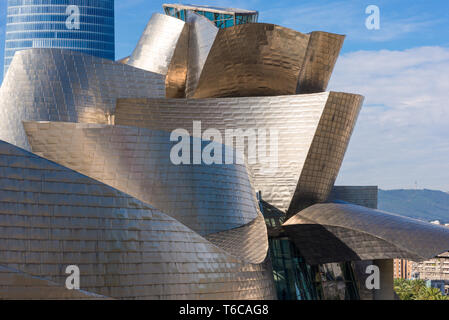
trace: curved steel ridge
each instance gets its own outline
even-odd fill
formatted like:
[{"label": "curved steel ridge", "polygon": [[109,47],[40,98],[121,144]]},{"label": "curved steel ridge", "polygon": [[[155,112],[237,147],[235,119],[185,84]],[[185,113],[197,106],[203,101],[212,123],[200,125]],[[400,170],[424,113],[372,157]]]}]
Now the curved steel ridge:
[{"label": "curved steel ridge", "polygon": [[[170,140],[170,133],[166,132],[132,127],[95,124],[84,124],[53,122],[25,122],[24,126],[34,152],[56,162],[109,185],[157,208],[170,215],[200,234],[205,235],[235,228],[251,222],[257,217],[258,208],[245,164],[213,164],[209,165],[189,164],[174,164],[171,159],[172,148],[178,143]],[[199,139],[185,135],[190,151],[194,153],[195,143],[202,143]],[[223,157],[228,152],[223,152]]]},{"label": "curved steel ridge", "polygon": [[[323,237],[335,237],[335,241],[345,245],[346,255],[350,250],[354,256],[362,260],[397,258],[407,258],[413,260],[423,260],[431,258],[449,249],[449,229],[444,227],[409,218],[377,210],[350,204],[325,203],[314,205],[300,212],[283,224],[283,228],[294,237],[302,227],[304,230],[313,228],[317,236],[321,232]],[[302,252],[307,250],[302,240],[297,237],[296,242]],[[312,259],[319,260],[317,248],[310,248],[314,251]],[[323,260],[327,254],[321,253]],[[343,253],[340,258],[348,258]]]},{"label": "curved steel ridge", "polygon": [[313,32],[309,34],[304,34],[291,29],[272,24],[262,23],[249,23],[235,26],[219,30],[201,73],[197,87],[192,98],[198,98],[291,95],[297,93],[316,93],[325,91],[344,40],[345,36],[323,32]]},{"label": "curved steel ridge", "polygon": [[103,59],[72,51],[56,49],[31,49],[17,52],[11,64],[7,75],[0,89],[0,139],[7,141],[25,149],[30,150],[27,138],[22,125],[22,121],[63,121],[106,124],[111,122],[111,115],[115,109],[116,99],[120,97],[165,97],[165,76],[135,68],[121,63]]},{"label": "curved steel ridge", "polygon": [[141,69],[166,76],[176,48],[184,29],[188,27],[186,25],[182,20],[159,13],[154,13],[148,23],[136,47],[127,62],[128,65]]},{"label": "curved steel ridge", "polygon": [[[360,95],[332,92],[314,94],[268,97],[258,97],[199,99],[118,99],[115,114],[115,124],[158,130],[172,131],[178,128],[183,128],[194,135],[193,121],[201,121],[202,132],[212,127],[219,131],[224,141],[228,130],[240,130],[244,132],[254,131],[256,135],[261,131],[265,131],[269,141],[278,144],[276,162],[265,164],[261,156],[257,154],[257,161],[248,161],[248,154],[245,155],[251,174],[254,178],[254,190],[262,192],[262,198],[284,212],[295,213],[311,202],[326,201],[337,176],[357,118],[363,99]],[[270,170],[271,163],[275,165],[275,170]],[[272,138],[270,132],[277,132]]]},{"label": "curved steel ridge", "polygon": [[[0,260],[5,267],[13,267],[33,276],[44,277],[58,284],[64,284],[67,276],[64,271],[67,265],[76,265],[80,268],[82,289],[109,297],[124,299],[233,299],[252,298],[257,299],[274,298],[274,288],[268,263],[252,264],[230,254],[205,239],[168,215],[117,190],[62,166],[4,142],[0,142],[0,180],[8,182],[0,184],[1,197],[0,202]],[[10,275],[0,278],[0,285],[12,286]],[[23,290],[21,283],[15,283]]]}]

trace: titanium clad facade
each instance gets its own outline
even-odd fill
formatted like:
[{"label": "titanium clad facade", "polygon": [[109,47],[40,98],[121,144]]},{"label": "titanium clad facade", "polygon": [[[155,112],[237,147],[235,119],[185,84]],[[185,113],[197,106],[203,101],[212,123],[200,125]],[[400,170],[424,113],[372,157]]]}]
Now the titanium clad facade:
[{"label": "titanium clad facade", "polygon": [[142,70],[111,61],[76,52],[56,49],[31,49],[17,53],[10,68],[12,70],[6,77],[0,90],[0,138],[23,148],[30,150],[26,135],[23,129],[22,121],[30,120],[110,123],[117,97],[165,97],[165,77],[161,75]]},{"label": "titanium clad facade", "polygon": [[291,202],[287,214],[289,218],[301,210],[313,204],[323,202],[327,199],[337,178],[340,169],[362,105],[364,98],[358,95],[351,95],[343,93],[331,93],[327,102],[326,107],[321,117],[305,162]]},{"label": "titanium clad facade", "polygon": [[206,235],[205,238],[217,246],[223,249],[231,255],[236,256],[253,263],[260,263],[264,261],[267,256],[268,248],[267,227],[263,215],[259,212],[258,217],[251,222],[243,226],[226,231],[219,232]]},{"label": "titanium clad facade", "polygon": [[166,75],[180,37],[186,25],[183,21],[172,17],[156,13],[151,18],[142,35],[137,45],[129,59],[127,64],[137,68],[153,72],[164,75]]},{"label": "titanium clad facade", "polygon": [[[268,263],[251,264],[222,250],[182,224],[158,210],[113,188],[4,142],[0,142],[0,260],[3,268],[18,268],[27,277],[41,277],[61,286],[65,285],[66,277],[65,268],[69,265],[76,265],[80,268],[82,289],[92,293],[123,299],[275,299],[270,268]],[[25,280],[14,284],[29,292],[43,286],[42,282],[31,283]],[[5,275],[0,268],[0,287],[7,287],[10,293],[11,276]],[[47,297],[48,290],[42,290],[41,298]],[[205,269],[208,276],[204,276]]]},{"label": "titanium clad facade", "polygon": [[285,212],[291,207],[295,208],[303,204],[301,196],[306,195],[308,201],[326,201],[337,175],[363,100],[361,96],[348,94],[331,92],[318,94],[275,97],[256,97],[188,100],[164,99],[118,99],[115,115],[115,124],[170,131],[183,127],[193,135],[193,121],[201,121],[202,129],[214,128],[220,131],[224,140],[226,136],[226,129],[243,130],[255,130],[259,129],[276,130],[278,144],[277,167],[274,171],[261,159],[247,159],[249,169],[253,172],[255,191],[261,191],[264,200]]},{"label": "titanium clad facade", "polygon": [[[116,62],[65,49],[31,49],[16,52],[0,92],[0,140],[0,168],[0,298],[27,298],[98,299],[359,299],[361,290],[357,289],[353,266],[363,266],[371,260],[401,258],[422,260],[449,250],[449,229],[348,203],[356,203],[375,208],[377,204],[377,187],[334,187],[363,99],[360,95],[325,91],[345,36],[323,32],[301,33],[271,24],[257,24],[257,11],[200,6],[164,5],[167,16],[154,14],[132,55]],[[81,291],[67,292],[64,288],[69,264],[79,266],[81,273]],[[13,3],[27,4],[38,0],[9,0]],[[93,4],[100,0],[78,0]]]},{"label": "titanium clad facade", "polygon": [[103,300],[108,298],[102,296],[79,290],[67,290],[64,285],[58,284],[43,278],[35,277],[11,268],[6,268],[0,265],[0,285],[1,299],[8,300],[38,300],[42,299],[49,300],[66,300],[70,299],[83,300]]},{"label": "titanium clad facade", "polygon": [[345,36],[323,32],[313,32],[309,34],[305,34],[286,28],[271,24],[253,23],[220,30],[215,41],[202,71],[198,86],[193,96],[195,98],[229,97],[242,96],[267,96],[290,95],[297,93],[316,93],[325,91],[344,41]]},{"label": "titanium clad facade", "polygon": [[283,224],[283,228],[295,243],[309,264],[315,264],[344,261],[392,259],[399,257],[415,261],[425,260],[447,251],[449,240],[449,229],[443,226],[435,225],[418,220],[360,206],[349,204],[316,204],[300,212]]},{"label": "titanium clad facade", "polygon": [[327,202],[342,201],[349,202],[349,203],[373,209],[378,209],[378,186],[334,186],[328,199]]},{"label": "titanium clad facade", "polygon": [[114,1],[114,0],[27,0],[7,0],[6,42],[5,57],[5,75],[16,51],[34,48],[55,48],[73,50],[98,57],[111,60],[115,59]]},{"label": "titanium clad facade", "polygon": [[317,31],[309,33],[309,42],[305,58],[303,67],[300,72],[297,90],[296,93],[301,94],[314,93],[326,91],[329,82],[335,65],[344,42],[345,36],[326,32],[315,32]]},{"label": "titanium clad facade", "polygon": [[189,42],[190,32],[191,26],[187,24],[182,31],[173,54],[170,64],[168,67],[165,84],[166,86],[166,98],[185,98],[186,94],[186,87],[187,75],[189,71],[188,64],[190,43]]},{"label": "titanium clad facade", "polygon": [[[308,36],[290,29],[270,24],[252,23],[219,30],[217,37],[210,51],[193,97],[198,98],[205,98],[259,96],[267,96],[290,95],[295,94],[299,75],[307,49]],[[283,42],[282,46],[276,44]]]},{"label": "titanium clad facade", "polygon": [[189,42],[188,63],[188,70],[186,82],[186,97],[191,98],[194,94],[197,86],[204,66],[216,37],[219,30],[213,23],[206,18],[200,15],[190,11],[187,11],[186,21],[190,24]]},{"label": "titanium clad facade", "polygon": [[[200,234],[205,235],[240,227],[251,222],[258,217],[258,206],[245,165],[236,165],[214,164],[210,165],[188,164],[174,165],[170,157],[171,151],[176,143],[170,141],[170,133],[133,127],[55,122],[33,122],[24,124],[33,152],[102,182],[156,207],[175,218]],[[185,136],[192,151],[195,141]]]}]

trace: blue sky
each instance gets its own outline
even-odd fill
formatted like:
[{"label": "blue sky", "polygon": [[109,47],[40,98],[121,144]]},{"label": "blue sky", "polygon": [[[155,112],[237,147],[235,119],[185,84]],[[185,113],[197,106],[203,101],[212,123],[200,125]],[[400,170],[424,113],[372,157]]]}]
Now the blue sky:
[{"label": "blue sky", "polygon": [[6,0],[0,0],[0,84],[1,84],[3,77],[3,68],[4,48],[4,38],[6,14]]},{"label": "blue sky", "polygon": [[[349,185],[378,185],[383,189],[404,188],[425,188],[449,191],[449,1],[437,0],[395,0],[373,1],[347,0],[341,1],[319,0],[285,0],[269,1],[265,0],[207,1],[195,0],[195,4],[206,4],[259,10],[260,16],[259,21],[274,23],[303,32],[319,30],[347,35],[342,54],[337,63],[329,89],[363,94],[366,99],[342,168],[337,183]],[[116,0],[116,57],[123,58],[131,53],[153,12],[162,12],[163,1],[151,0]],[[368,30],[365,26],[365,10],[368,5],[377,5],[380,9],[380,30]],[[4,9],[5,0],[0,0],[0,10]]]}]

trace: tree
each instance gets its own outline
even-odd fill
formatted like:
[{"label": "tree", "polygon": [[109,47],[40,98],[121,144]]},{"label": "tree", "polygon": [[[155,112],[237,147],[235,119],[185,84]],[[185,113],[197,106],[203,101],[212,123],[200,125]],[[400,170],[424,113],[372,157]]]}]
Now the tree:
[{"label": "tree", "polygon": [[401,300],[449,300],[447,296],[443,295],[439,289],[427,287],[424,280],[413,280],[399,279],[395,279],[394,284],[394,290],[398,295]]}]

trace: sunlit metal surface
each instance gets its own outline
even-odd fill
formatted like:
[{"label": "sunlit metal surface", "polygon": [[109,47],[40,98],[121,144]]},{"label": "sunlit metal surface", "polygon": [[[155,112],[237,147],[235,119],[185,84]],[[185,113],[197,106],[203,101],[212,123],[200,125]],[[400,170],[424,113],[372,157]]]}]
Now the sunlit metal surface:
[{"label": "sunlit metal surface", "polygon": [[207,58],[208,58],[209,54],[219,29],[209,20],[203,16],[202,16],[191,11],[186,11],[186,20],[190,27],[188,62],[188,70],[186,86],[186,97],[192,97],[196,89],[202,71]]},{"label": "sunlit metal surface", "polygon": [[[231,255],[211,243],[179,222],[158,210],[128,195],[92,179],[4,142],[0,142],[0,271],[0,288],[26,284],[28,276],[42,278],[64,287],[67,275],[65,271],[67,266],[76,264],[80,269],[80,284],[82,290],[109,297],[124,299],[275,299],[270,263],[253,264]],[[41,298],[52,298],[62,290],[57,288],[51,293],[45,288],[49,283],[36,279],[38,287],[42,285]],[[27,298],[35,289],[29,287],[29,292],[18,293],[20,298]],[[16,269],[22,275],[11,279],[11,268]],[[0,298],[9,298],[10,294],[0,290]],[[74,298],[74,293],[65,296],[61,293],[60,298]]]},{"label": "sunlit metal surface", "polygon": [[128,57],[125,57],[116,61],[116,62],[124,64],[127,64],[129,60],[130,56],[126,56]]},{"label": "sunlit metal surface", "polygon": [[169,16],[157,13],[154,13],[147,25],[137,45],[129,59],[128,64],[135,67],[164,75],[166,75],[178,42],[183,31],[186,26],[185,22]]},{"label": "sunlit metal surface", "polygon": [[358,95],[352,95],[344,93],[331,93],[321,117],[305,162],[295,191],[287,213],[288,218],[310,205],[320,202],[326,201],[336,180],[363,102],[364,98]]},{"label": "sunlit metal surface", "polygon": [[284,223],[283,228],[294,242],[309,264],[318,264],[332,262],[402,258],[417,261],[425,260],[449,250],[449,228],[385,212],[351,204],[331,204],[316,204],[302,211]]},{"label": "sunlit metal surface", "polygon": [[202,72],[197,89],[192,97],[197,98],[249,96],[265,96],[288,95],[299,93],[315,93],[325,91],[345,37],[341,35],[322,32],[313,32],[309,34],[303,34],[290,29],[271,24],[253,23],[222,29],[218,33]]},{"label": "sunlit metal surface", "polygon": [[84,122],[107,123],[111,121],[110,116],[115,108],[115,102],[118,97],[165,97],[165,77],[154,73],[148,72],[118,63],[76,52],[56,49],[32,49],[24,51],[17,52],[10,67],[10,71],[6,77],[0,89],[0,139],[4,140],[29,150],[29,146],[22,125],[22,120],[42,120]]},{"label": "sunlit metal surface", "polygon": [[378,208],[378,186],[334,186],[327,200],[329,202],[335,202],[342,201],[374,209]]},{"label": "sunlit metal surface", "polygon": [[230,230],[206,235],[205,238],[211,242],[234,256],[239,257],[253,263],[261,263],[266,259],[268,248],[268,242],[267,227],[264,218],[260,212],[259,216],[249,224]]},{"label": "sunlit metal surface", "polygon": [[[377,187],[333,187],[363,101],[360,95],[325,91],[345,36],[323,32],[304,34],[272,24],[257,24],[257,11],[230,9],[230,17],[223,8],[164,6],[167,15],[153,15],[132,55],[116,62],[58,49],[34,49],[17,54],[0,91],[0,138],[17,146],[0,141],[0,298],[129,299],[276,299],[268,249],[267,222],[271,238],[290,237],[309,264],[400,258],[423,261],[449,249],[449,229],[371,209],[346,203],[350,202],[375,208],[377,204]],[[220,160],[235,146],[227,140],[228,130],[241,130],[240,136],[257,138],[256,154],[250,154],[245,147],[243,164],[211,164],[200,163],[175,165],[171,158],[172,147],[180,142],[170,140],[170,132],[182,128],[188,140],[189,160],[198,159],[211,137],[201,137],[206,129],[217,129],[223,141],[214,136],[214,143],[224,149]],[[67,292],[64,288],[67,265],[80,266],[82,291]],[[202,131],[193,130],[194,121],[201,121]],[[266,153],[260,150],[260,141],[267,143]],[[37,155],[16,147],[33,149]]]},{"label": "sunlit metal surface", "polygon": [[181,127],[193,134],[193,121],[201,121],[202,129],[214,128],[220,131],[224,139],[227,129],[268,129],[278,129],[278,164],[275,171],[270,172],[265,164],[259,161],[252,163],[248,161],[248,165],[254,176],[254,186],[257,191],[262,191],[263,199],[285,212],[291,205],[292,211],[310,201],[326,201],[336,178],[363,99],[360,95],[330,92],[315,94],[272,97],[257,97],[189,100],[177,99],[118,99],[115,115],[115,124],[170,131]]},{"label": "sunlit metal surface", "polygon": [[256,96],[270,96],[295,94],[299,75],[306,53],[309,36],[290,29],[270,24],[252,23],[224,29],[220,29],[204,66],[197,88],[193,97],[198,98]]},{"label": "sunlit metal surface", "polygon": [[309,42],[303,66],[300,73],[297,91],[298,94],[305,93],[313,93],[322,92],[326,90],[336,62],[343,44],[345,36],[326,32],[313,32],[309,34]]},{"label": "sunlit metal surface", "polygon": [[248,175],[245,165],[232,164],[228,165],[223,164],[201,165],[203,164],[179,165],[173,164],[170,158],[171,149],[177,142],[170,142],[170,133],[134,127],[54,122],[24,123],[33,152],[109,185],[157,208],[168,214],[202,235],[233,229],[252,222],[258,215],[259,208]]},{"label": "sunlit metal surface", "polygon": [[181,34],[178,41],[169,66],[168,69],[166,79],[166,98],[185,98],[186,94],[186,85],[188,68],[189,48],[189,42],[190,30],[191,28],[187,23]]},{"label": "sunlit metal surface", "polygon": [[58,284],[43,278],[33,276],[11,268],[0,266],[0,299],[5,300],[69,300],[73,299],[78,300],[103,300],[109,298],[99,295],[90,293],[86,291],[78,290],[67,290],[64,285]]}]

